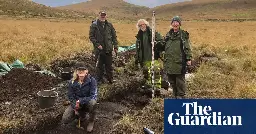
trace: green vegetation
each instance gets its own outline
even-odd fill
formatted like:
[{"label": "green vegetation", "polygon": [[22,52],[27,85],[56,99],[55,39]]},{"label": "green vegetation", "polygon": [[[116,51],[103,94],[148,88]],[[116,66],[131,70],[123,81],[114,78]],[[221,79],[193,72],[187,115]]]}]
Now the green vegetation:
[{"label": "green vegetation", "polygon": [[38,4],[32,1],[26,0],[0,0],[0,15],[16,16],[25,17],[30,17],[28,18],[37,17],[42,17],[47,18],[51,17],[60,18],[60,17],[65,18],[83,18],[89,16],[87,13],[71,12],[63,10],[56,9],[40,4]]}]

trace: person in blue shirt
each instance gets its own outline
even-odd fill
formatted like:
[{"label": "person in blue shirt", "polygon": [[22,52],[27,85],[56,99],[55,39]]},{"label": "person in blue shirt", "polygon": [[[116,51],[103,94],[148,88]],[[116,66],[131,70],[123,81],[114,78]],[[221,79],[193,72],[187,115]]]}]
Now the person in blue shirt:
[{"label": "person in blue shirt", "polygon": [[82,63],[78,63],[74,72],[73,77],[69,82],[68,91],[68,98],[71,104],[70,105],[65,111],[62,118],[62,123],[67,124],[73,121],[77,116],[80,117],[81,121],[85,121],[84,120],[86,116],[86,112],[88,112],[90,116],[89,117],[89,123],[87,127],[87,131],[90,132],[93,130],[94,123],[95,119],[96,110],[97,96],[97,83],[94,77],[91,76],[88,72],[88,70],[86,66]]}]

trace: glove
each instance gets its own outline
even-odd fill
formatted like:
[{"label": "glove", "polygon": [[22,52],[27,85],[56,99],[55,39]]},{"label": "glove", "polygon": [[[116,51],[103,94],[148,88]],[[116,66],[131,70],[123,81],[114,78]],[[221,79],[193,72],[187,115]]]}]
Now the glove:
[{"label": "glove", "polygon": [[118,52],[118,48],[116,46],[114,49],[115,54],[116,53]]}]

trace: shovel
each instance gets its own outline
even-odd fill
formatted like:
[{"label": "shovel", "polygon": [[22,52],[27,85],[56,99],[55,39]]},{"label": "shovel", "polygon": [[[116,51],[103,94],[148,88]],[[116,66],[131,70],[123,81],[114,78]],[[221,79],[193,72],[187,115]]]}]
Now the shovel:
[{"label": "shovel", "polygon": [[78,120],[78,124],[75,126],[79,129],[84,130],[83,126],[82,128],[81,125],[81,121],[79,116]]}]

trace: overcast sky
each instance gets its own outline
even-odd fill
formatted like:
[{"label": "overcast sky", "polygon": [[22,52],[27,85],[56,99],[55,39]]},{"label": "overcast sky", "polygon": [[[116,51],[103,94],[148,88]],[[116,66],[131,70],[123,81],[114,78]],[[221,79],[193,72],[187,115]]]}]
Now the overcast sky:
[{"label": "overcast sky", "polygon": [[[125,1],[133,4],[146,6],[149,7],[153,7],[165,4],[180,2],[185,1],[191,1],[189,0],[123,0]],[[66,5],[78,3],[88,1],[86,0],[32,0],[35,2],[49,6],[52,6],[53,7]]]}]

